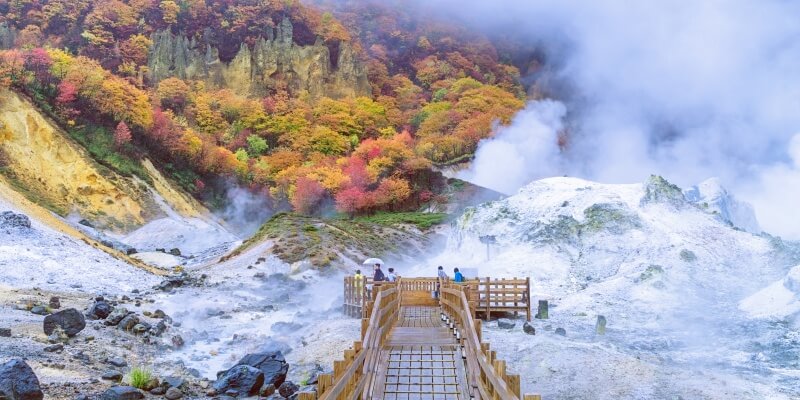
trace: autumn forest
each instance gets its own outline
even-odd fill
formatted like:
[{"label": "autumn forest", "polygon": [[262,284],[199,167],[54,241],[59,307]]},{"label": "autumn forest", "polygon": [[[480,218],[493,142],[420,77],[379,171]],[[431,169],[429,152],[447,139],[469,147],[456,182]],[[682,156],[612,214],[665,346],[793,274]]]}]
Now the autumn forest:
[{"label": "autumn forest", "polygon": [[235,182],[263,195],[276,207],[312,215],[325,208],[352,215],[417,209],[439,197],[444,180],[435,168],[470,159],[478,144],[523,107],[526,94],[517,67],[502,58],[489,39],[442,21],[413,19],[403,9],[379,2],[319,2],[311,5],[293,0],[0,0],[0,86],[25,94],[105,166],[123,174],[145,177],[138,160],[148,158],[194,196],[207,199],[221,182]]}]

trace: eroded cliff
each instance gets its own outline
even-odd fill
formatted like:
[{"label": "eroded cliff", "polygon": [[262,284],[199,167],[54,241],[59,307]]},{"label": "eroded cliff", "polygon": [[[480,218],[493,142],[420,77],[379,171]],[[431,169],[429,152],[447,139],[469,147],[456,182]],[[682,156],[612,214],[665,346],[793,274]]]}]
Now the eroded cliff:
[{"label": "eroded cliff", "polygon": [[196,216],[207,212],[201,205],[169,184],[148,161],[143,164],[154,182],[153,189],[139,178],[122,176],[94,162],[88,153],[41,113],[26,99],[11,91],[1,90],[0,95],[0,171],[16,189],[38,204],[43,205],[63,216],[75,213],[98,227],[119,232],[126,232],[164,215],[164,208],[155,197],[160,196],[170,208],[185,216]]},{"label": "eroded cliff", "polygon": [[267,29],[265,33],[252,47],[242,43],[235,57],[227,63],[220,60],[218,49],[195,39],[165,31],[155,32],[152,37],[153,42],[148,61],[151,81],[156,82],[172,76],[184,79],[204,80],[209,87],[228,88],[242,95],[265,95],[280,82],[285,82],[289,91],[295,94],[306,92],[312,97],[339,97],[369,95],[370,89],[365,66],[356,56],[350,43],[340,42],[335,60],[331,60],[330,49],[319,40],[314,45],[302,46],[293,42],[293,27],[289,19],[284,19],[275,29]]}]

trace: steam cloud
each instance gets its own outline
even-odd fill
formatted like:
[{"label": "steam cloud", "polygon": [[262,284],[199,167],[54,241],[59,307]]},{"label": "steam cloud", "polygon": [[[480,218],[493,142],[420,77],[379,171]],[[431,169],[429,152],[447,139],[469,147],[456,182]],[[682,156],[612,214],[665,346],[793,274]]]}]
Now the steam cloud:
[{"label": "steam cloud", "polygon": [[[481,143],[472,170],[464,172],[464,178],[509,194],[533,179],[564,174],[612,183],[639,182],[655,172],[685,187],[714,176],[754,206],[765,231],[800,240],[800,174],[800,30],[800,3],[783,1],[623,2],[500,0],[496,2],[441,0],[419,6],[428,12],[448,13],[491,35],[513,36],[533,45],[545,55],[547,80],[561,103],[550,101],[533,101],[515,119],[510,127],[502,128],[495,139]],[[567,146],[561,150],[554,145],[565,125],[568,136]]]},{"label": "steam cloud", "polygon": [[259,228],[273,213],[273,211],[268,199],[264,194],[251,191],[232,182],[227,181],[223,183],[225,190],[225,207],[216,214],[228,224],[229,229],[235,229],[235,233],[241,237],[251,237]]}]

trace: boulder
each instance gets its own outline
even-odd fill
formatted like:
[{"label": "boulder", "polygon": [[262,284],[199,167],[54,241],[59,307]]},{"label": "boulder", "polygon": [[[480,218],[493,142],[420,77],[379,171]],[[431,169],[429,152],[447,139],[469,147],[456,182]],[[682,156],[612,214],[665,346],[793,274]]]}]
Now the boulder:
[{"label": "boulder", "polygon": [[213,385],[213,389],[219,393],[227,393],[230,391],[236,391],[237,393],[244,393],[250,396],[257,395],[264,382],[264,373],[257,368],[247,365],[237,365],[228,370],[218,373],[218,379]]},{"label": "boulder", "polygon": [[[86,314],[89,319],[95,320],[102,319],[106,319],[111,314],[113,309],[111,305],[105,301],[101,300],[95,302],[89,309]],[[125,310],[126,315],[128,310]]]},{"label": "boulder", "polygon": [[179,335],[176,335],[172,336],[171,341],[174,347],[177,348],[181,348],[185,343],[184,339]]},{"label": "boulder", "polygon": [[11,329],[9,328],[0,328],[0,337],[11,337],[12,335]]},{"label": "boulder", "polygon": [[49,301],[49,308],[54,309],[59,309],[61,306],[60,302],[60,298],[56,296],[52,296]]},{"label": "boulder", "polygon": [[276,389],[275,385],[271,384],[267,384],[262,387],[260,394],[261,397],[267,397],[271,396],[276,393]]},{"label": "boulder", "polygon": [[178,256],[178,257],[182,255],[180,249],[177,248],[173,248],[169,250],[169,254],[170,254],[174,256]]},{"label": "boulder", "polygon": [[155,336],[160,336],[167,328],[166,323],[162,320],[151,327],[150,328],[150,333]]},{"label": "boulder", "polygon": [[43,399],[44,395],[41,389],[37,376],[26,362],[20,359],[12,359],[12,360],[0,365],[0,399],[19,400],[39,400]]},{"label": "boulder", "polygon": [[158,386],[150,390],[149,393],[155,395],[163,395],[166,393],[166,389],[162,386]]},{"label": "boulder", "polygon": [[132,332],[136,335],[141,335],[148,331],[150,329],[150,325],[146,323],[142,322],[138,322],[132,329]]},{"label": "boulder", "polygon": [[135,400],[144,399],[145,397],[143,393],[137,389],[131,386],[114,386],[105,391],[101,396],[99,400]]},{"label": "boulder", "polygon": [[[281,384],[285,381],[289,366],[286,362],[284,357],[280,351],[271,351],[267,352],[254,353],[245,355],[235,366],[246,365],[251,366],[256,368],[263,372],[264,376],[264,382],[267,384],[272,384],[279,388]],[[219,376],[228,371],[223,371],[217,374]]]},{"label": "boulder", "polygon": [[139,322],[139,318],[136,314],[130,313],[119,322],[118,327],[119,329],[130,332]]},{"label": "boulder", "polygon": [[555,334],[562,336],[566,336],[566,330],[563,328],[560,327],[555,330]]},{"label": "boulder", "polygon": [[121,373],[117,371],[111,370],[106,372],[101,376],[102,381],[103,380],[107,380],[117,382],[121,381],[123,377],[122,373]]},{"label": "boulder", "polygon": [[158,285],[154,288],[159,290],[168,291],[174,288],[180,287],[185,285],[190,279],[189,275],[183,272],[182,274],[175,276],[170,277],[164,280]]},{"label": "boulder", "polygon": [[11,211],[5,211],[0,213],[0,227],[5,228],[31,228],[30,219],[26,215],[20,214],[15,213]]},{"label": "boulder", "polygon": [[106,360],[107,363],[113,366],[121,368],[127,366],[127,362],[123,359],[119,357],[113,357]]},{"label": "boulder", "polygon": [[279,387],[278,391],[281,396],[285,398],[289,398],[295,393],[299,390],[299,386],[290,381],[286,381]]},{"label": "boulder", "polygon": [[513,329],[516,325],[515,321],[509,319],[503,318],[497,320],[497,326],[502,329]]},{"label": "boulder", "polygon": [[523,325],[523,331],[527,334],[531,335],[535,335],[536,331],[534,326],[528,322],[526,321]]},{"label": "boulder", "polygon": [[166,377],[162,380],[162,384],[169,388],[178,388],[182,387],[185,383],[185,381],[183,378],[176,376],[169,376],[171,377]]},{"label": "boulder", "polygon": [[84,316],[77,310],[73,308],[69,308],[46,316],[43,323],[43,327],[45,334],[50,335],[56,327],[60,327],[63,329],[67,336],[72,337],[85,328],[86,324]]},{"label": "boulder", "polygon": [[33,307],[30,311],[31,313],[39,315],[48,315],[49,313],[46,307],[45,307],[41,305],[38,305]]},{"label": "boulder", "polygon": [[165,396],[166,399],[171,400],[175,400],[179,399],[183,397],[183,393],[178,389],[174,387],[170,387],[172,388],[167,389]]},{"label": "boulder", "polygon": [[46,346],[43,350],[46,352],[57,352],[62,351],[64,347],[63,344],[62,344],[59,343],[48,346]]},{"label": "boulder", "polygon": [[104,323],[109,326],[114,326],[119,324],[126,316],[130,314],[130,313],[126,308],[122,307],[115,307],[107,317]]}]

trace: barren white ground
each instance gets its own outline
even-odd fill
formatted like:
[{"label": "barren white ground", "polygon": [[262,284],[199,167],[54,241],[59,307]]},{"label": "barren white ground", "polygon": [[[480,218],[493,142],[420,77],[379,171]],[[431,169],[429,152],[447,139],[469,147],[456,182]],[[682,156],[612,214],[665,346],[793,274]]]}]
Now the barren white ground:
[{"label": "barren white ground", "polygon": [[[520,320],[512,331],[499,330],[494,323],[486,324],[486,337],[514,371],[522,374],[524,390],[552,399],[620,398],[625,399],[683,398],[688,399],[787,399],[800,397],[797,357],[800,352],[797,313],[800,308],[798,274],[787,277],[790,268],[799,263],[787,245],[769,236],[749,233],[743,229],[757,230],[757,223],[748,214],[748,208],[709,181],[687,200],[646,201],[644,184],[608,185],[571,178],[552,178],[532,183],[505,200],[485,204],[467,212],[453,224],[453,232],[443,253],[407,271],[405,275],[430,275],[437,265],[475,269],[480,276],[530,276],[534,300],[545,299],[551,301],[550,320],[534,320],[537,336],[523,334]],[[491,259],[487,261],[486,246],[478,240],[481,235],[495,235],[499,244],[491,246]],[[598,315],[608,318],[608,331],[603,337],[594,333]],[[616,213],[608,220],[589,208],[597,204]],[[554,334],[557,327],[566,328],[566,338]],[[730,220],[741,221],[744,229],[732,228]]]}]

